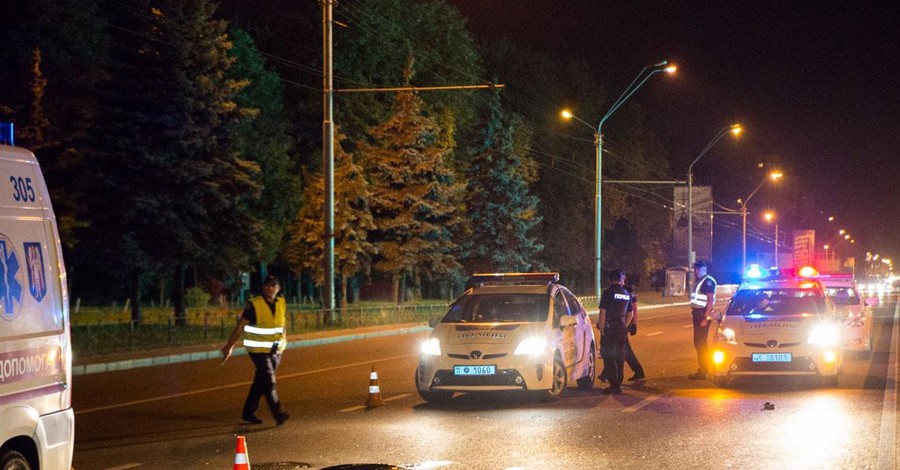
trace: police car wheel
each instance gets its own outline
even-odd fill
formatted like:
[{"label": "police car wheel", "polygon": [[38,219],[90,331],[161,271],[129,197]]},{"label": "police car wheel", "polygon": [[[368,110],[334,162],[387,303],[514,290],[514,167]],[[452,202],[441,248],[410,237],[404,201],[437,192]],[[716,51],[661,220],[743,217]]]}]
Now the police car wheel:
[{"label": "police car wheel", "polygon": [[14,451],[7,451],[0,459],[0,470],[31,470],[31,466],[25,456],[18,452]]},{"label": "police car wheel", "polygon": [[588,390],[593,388],[596,377],[596,355],[594,345],[592,344],[590,349],[589,358],[590,363],[588,369],[588,375],[577,379],[577,385],[580,390]]},{"label": "police car wheel", "polygon": [[553,363],[552,380],[551,386],[548,390],[539,392],[543,401],[553,401],[559,398],[565,390],[567,386],[567,373],[565,365],[560,357],[556,356]]}]

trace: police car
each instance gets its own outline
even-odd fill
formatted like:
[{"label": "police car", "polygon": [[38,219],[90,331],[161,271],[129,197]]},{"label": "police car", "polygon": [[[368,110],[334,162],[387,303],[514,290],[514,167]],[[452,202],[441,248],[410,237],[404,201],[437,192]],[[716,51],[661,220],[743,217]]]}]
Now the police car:
[{"label": "police car", "polygon": [[842,359],[842,326],[833,305],[826,295],[825,286],[812,268],[801,268],[796,275],[766,275],[754,266],[748,279],[741,284],[734,295],[717,330],[717,340],[713,350],[713,380],[719,386],[727,386],[733,378],[742,376],[787,375],[808,376],[826,385],[836,386],[841,373]]},{"label": "police car", "polygon": [[532,393],[548,401],[560,396],[572,382],[582,389],[592,389],[595,378],[596,344],[592,323],[586,311],[573,294],[559,282],[559,273],[502,273],[473,275],[469,281],[470,288],[451,305],[422,346],[415,377],[418,393],[426,402],[446,402],[457,392],[477,392],[514,390]]},{"label": "police car", "polygon": [[842,322],[844,331],[843,342],[845,350],[863,354],[867,356],[871,354],[873,341],[873,308],[879,302],[877,297],[863,297],[851,274],[821,274],[817,277],[824,283],[826,295],[833,303]]}]

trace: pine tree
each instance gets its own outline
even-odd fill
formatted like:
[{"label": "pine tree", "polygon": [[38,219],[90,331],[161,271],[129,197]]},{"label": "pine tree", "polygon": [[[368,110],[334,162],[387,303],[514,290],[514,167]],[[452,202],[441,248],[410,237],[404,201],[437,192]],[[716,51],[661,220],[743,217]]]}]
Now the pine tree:
[{"label": "pine tree", "polygon": [[[402,302],[401,285],[408,276],[418,288],[422,275],[429,279],[449,278],[459,274],[461,267],[456,258],[460,249],[452,237],[463,221],[460,205],[462,187],[446,160],[451,150],[437,144],[440,130],[433,120],[422,114],[422,100],[412,91],[401,91],[395,95],[391,116],[383,123],[370,128],[368,133],[373,142],[362,145],[360,151],[372,181],[373,192],[371,206],[377,227],[374,236],[380,255],[375,265],[377,271],[391,275],[394,300]],[[409,85],[412,73],[411,58],[405,72],[405,84]]]},{"label": "pine tree", "polygon": [[468,169],[468,184],[466,192],[466,209],[471,231],[466,247],[467,268],[471,271],[494,272],[521,272],[541,268],[537,255],[543,248],[532,232],[541,220],[537,213],[538,198],[529,192],[529,184],[536,179],[536,165],[527,155],[530,137],[519,115],[503,115],[499,92],[495,92],[489,106],[489,116],[483,132],[481,146],[474,151]]},{"label": "pine tree", "polygon": [[148,15],[136,15],[129,29],[143,34],[123,34],[117,50],[119,67],[105,106],[105,125],[100,128],[94,185],[98,192],[91,213],[95,216],[92,245],[108,258],[104,264],[124,270],[134,287],[132,306],[138,306],[141,280],[147,271],[166,268],[174,272],[173,300],[177,324],[184,324],[184,275],[187,265],[207,266],[223,273],[246,265],[259,254],[259,219],[247,209],[260,190],[258,165],[240,157],[230,138],[235,126],[246,114],[232,99],[245,84],[225,76],[234,59],[228,55],[230,47],[224,22],[212,19],[215,8],[208,0],[165,0],[159,9],[147,9]]},{"label": "pine tree", "polygon": [[[342,144],[346,138],[336,130],[334,161],[334,210],[335,238],[334,243],[335,269],[340,281],[341,292],[340,299],[342,308],[346,306],[348,299],[348,280],[357,275],[370,273],[372,258],[376,252],[375,245],[368,240],[370,231],[374,229],[374,222],[368,203],[371,193],[363,168],[355,162],[353,156],[344,150]],[[294,270],[299,273],[304,270],[312,273],[317,285],[322,286],[324,282],[324,176],[319,170],[306,178],[307,184],[304,191],[304,202],[290,231],[290,243],[286,251],[286,256]]]}]

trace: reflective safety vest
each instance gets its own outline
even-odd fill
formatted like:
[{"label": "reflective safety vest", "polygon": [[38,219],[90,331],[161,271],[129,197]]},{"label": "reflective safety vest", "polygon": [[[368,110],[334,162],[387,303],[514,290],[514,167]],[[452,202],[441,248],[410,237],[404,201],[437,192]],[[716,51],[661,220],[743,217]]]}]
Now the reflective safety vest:
[{"label": "reflective safety vest", "polygon": [[705,309],[708,303],[708,295],[700,292],[701,288],[705,282],[707,278],[711,280],[714,286],[716,283],[715,279],[711,275],[706,275],[698,281],[694,291],[691,295],[690,300],[692,309]]},{"label": "reflective safety vest", "polygon": [[284,330],[286,311],[286,302],[283,297],[276,297],[274,314],[262,296],[256,296],[250,300],[256,315],[256,325],[244,325],[244,333],[243,346],[250,353],[268,353],[285,350],[287,341]]}]

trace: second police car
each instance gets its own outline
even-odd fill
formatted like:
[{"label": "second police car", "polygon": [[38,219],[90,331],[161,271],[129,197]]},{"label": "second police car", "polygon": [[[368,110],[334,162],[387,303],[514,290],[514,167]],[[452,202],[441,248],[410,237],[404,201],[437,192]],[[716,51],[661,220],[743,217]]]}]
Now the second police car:
[{"label": "second police car", "polygon": [[824,285],[812,268],[802,268],[794,275],[778,275],[748,279],[741,284],[732,298],[718,328],[717,339],[713,352],[713,379],[718,386],[727,386],[736,376],[795,375],[807,376],[826,385],[837,385],[842,368],[842,326],[832,302],[827,297]]},{"label": "second police car", "polygon": [[469,281],[470,288],[451,305],[430,336],[421,346],[420,358],[415,376],[417,389],[421,397],[428,402],[445,402],[456,392],[477,392],[515,390],[533,393],[544,399],[552,400],[562,394],[569,384],[575,382],[579,388],[592,388],[595,376],[597,349],[592,323],[585,309],[571,292],[560,284],[558,273],[474,274]]},{"label": "second police car", "polygon": [[832,301],[843,326],[843,344],[845,350],[867,356],[871,355],[873,344],[873,308],[879,301],[877,297],[863,295],[854,280],[852,274],[821,274],[817,277],[824,283],[826,295]]}]

